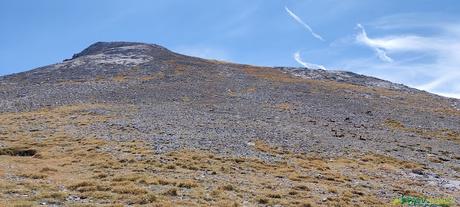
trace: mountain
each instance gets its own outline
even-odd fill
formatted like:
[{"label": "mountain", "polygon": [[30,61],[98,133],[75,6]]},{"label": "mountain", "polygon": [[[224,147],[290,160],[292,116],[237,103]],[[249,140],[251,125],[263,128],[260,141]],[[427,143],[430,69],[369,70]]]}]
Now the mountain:
[{"label": "mountain", "polygon": [[350,72],[284,67],[262,67],[196,58],[175,53],[159,45],[129,42],[98,42],[62,62],[20,73],[0,77],[0,187],[0,204],[15,202],[32,205],[64,206],[82,204],[106,205],[113,204],[165,205],[232,206],[236,205],[285,206],[387,206],[402,195],[419,197],[452,198],[449,202],[460,202],[460,100],[446,98],[391,82]]}]

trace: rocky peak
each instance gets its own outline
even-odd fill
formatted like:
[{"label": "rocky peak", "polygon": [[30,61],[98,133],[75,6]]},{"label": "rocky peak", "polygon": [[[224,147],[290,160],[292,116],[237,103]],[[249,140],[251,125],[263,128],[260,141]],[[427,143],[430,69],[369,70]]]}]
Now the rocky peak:
[{"label": "rocky peak", "polygon": [[338,82],[342,82],[351,84],[364,86],[369,87],[373,87],[384,88],[394,90],[399,90],[403,91],[414,92],[419,91],[401,84],[391,82],[373,77],[357,74],[352,72],[335,70],[329,70],[315,69],[292,67],[276,67],[278,69],[291,74],[295,76],[300,77],[307,79],[322,80],[329,80]]},{"label": "rocky peak", "polygon": [[118,54],[125,55],[129,54],[133,55],[138,54],[146,55],[161,52],[171,52],[164,47],[154,44],[150,44],[134,42],[96,42],[85,49],[81,52],[73,55],[71,59],[75,59],[80,57],[93,55],[104,54]]}]

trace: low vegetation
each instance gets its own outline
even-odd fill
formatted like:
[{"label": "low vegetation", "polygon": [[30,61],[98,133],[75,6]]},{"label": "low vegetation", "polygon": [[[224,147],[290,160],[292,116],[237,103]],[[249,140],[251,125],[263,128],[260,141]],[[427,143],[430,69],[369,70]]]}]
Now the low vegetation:
[{"label": "low vegetation", "polygon": [[[0,124],[3,128],[0,139],[0,206],[34,206],[38,205],[85,206],[123,206],[127,205],[152,206],[241,206],[245,205],[322,206],[388,206],[394,196],[402,194],[416,196],[423,196],[422,192],[416,190],[417,183],[400,175],[403,170],[418,169],[425,167],[415,163],[398,160],[377,154],[352,152],[349,156],[334,158],[319,157],[312,154],[299,154],[277,148],[261,141],[255,141],[254,149],[277,158],[270,161],[247,157],[239,157],[225,156],[203,151],[185,149],[159,154],[153,152],[150,144],[139,140],[133,141],[110,141],[88,135],[79,137],[72,133],[72,129],[78,129],[111,119],[109,115],[98,115],[87,111],[91,109],[106,109],[114,106],[94,105],[65,106],[57,109],[44,109],[32,112],[0,114]],[[424,190],[439,193],[436,188],[427,186]],[[381,192],[386,192],[388,196],[382,196]]]}]

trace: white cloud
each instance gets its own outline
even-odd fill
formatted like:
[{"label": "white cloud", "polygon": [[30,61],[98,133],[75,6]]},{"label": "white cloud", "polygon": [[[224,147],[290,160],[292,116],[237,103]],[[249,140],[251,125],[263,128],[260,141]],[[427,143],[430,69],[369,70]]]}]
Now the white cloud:
[{"label": "white cloud", "polygon": [[323,37],[313,31],[311,27],[303,21],[300,17],[295,14],[287,7],[285,7],[286,12],[296,21],[303,26],[310,32],[312,36],[322,41],[325,41]]},{"label": "white cloud", "polygon": [[393,59],[388,56],[387,56],[386,52],[382,49],[376,47],[376,48],[373,49],[375,50],[377,55],[379,58],[380,59],[383,61],[388,62],[393,62]]},{"label": "white cloud", "polygon": [[369,38],[368,37],[366,32],[364,28],[361,24],[357,24],[357,27],[361,29],[361,33],[356,36],[356,40],[360,43],[361,43],[370,47],[374,50],[376,54],[379,59],[385,62],[393,62],[393,59],[388,56],[387,55],[385,51],[376,41]]},{"label": "white cloud", "polygon": [[294,55],[293,54],[295,60],[300,64],[307,68],[312,69],[321,69],[326,70],[326,69],[323,65],[319,65],[311,63],[306,62],[301,59],[300,52],[295,52]]},{"label": "white cloud", "polygon": [[446,45],[449,41],[439,37],[425,37],[414,35],[408,35],[388,36],[381,38],[369,38],[364,28],[361,24],[357,24],[358,28],[362,31],[356,36],[356,40],[360,43],[364,44],[370,47],[383,49],[387,51],[398,52],[402,52],[419,51],[435,49],[436,50],[442,50],[446,49]]},{"label": "white cloud", "polygon": [[[379,70],[380,76],[385,76],[394,81],[395,79],[419,89],[425,90],[442,95],[452,97],[460,97],[460,42],[458,41],[460,38],[460,24],[453,24],[443,23],[438,25],[430,23],[425,26],[437,32],[430,35],[401,34],[393,35],[387,35],[377,38],[372,38],[368,36],[363,26],[358,24],[361,32],[355,36],[356,42],[360,44],[365,45],[373,49],[379,59],[385,63],[369,61],[356,61],[347,67],[369,68],[371,70]],[[408,25],[405,27],[400,23],[390,26],[384,26],[392,24],[388,22],[384,25],[381,21],[379,27],[384,28],[398,29],[402,27],[406,29],[414,25]],[[418,21],[416,27],[422,27]]]}]

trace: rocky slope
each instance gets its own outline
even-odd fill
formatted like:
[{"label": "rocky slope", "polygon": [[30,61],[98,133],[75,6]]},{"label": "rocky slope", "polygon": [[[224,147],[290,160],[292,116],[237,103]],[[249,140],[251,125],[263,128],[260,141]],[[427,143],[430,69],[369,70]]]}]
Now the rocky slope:
[{"label": "rocky slope", "polygon": [[[172,52],[158,45],[126,42],[98,42],[63,62],[16,74],[0,77],[0,115],[5,118],[0,127],[0,146],[6,149],[12,146],[51,150],[39,144],[48,138],[53,140],[53,133],[65,132],[68,144],[75,145],[71,140],[92,138],[110,143],[105,152],[118,156],[114,146],[132,142],[144,143],[152,152],[143,156],[163,156],[183,150],[210,154],[221,157],[243,159],[242,163],[251,163],[253,159],[266,163],[265,173],[237,163],[230,167],[240,169],[231,172],[257,176],[252,173],[262,173],[287,189],[306,184],[310,190],[340,186],[340,191],[312,190],[305,194],[307,198],[286,193],[287,199],[256,193],[265,188],[251,178],[238,177],[240,189],[224,194],[237,205],[300,205],[299,199],[307,199],[310,205],[386,205],[394,198],[406,193],[422,196],[452,197],[459,202],[460,178],[460,101],[442,97],[386,81],[349,72],[280,67],[274,68],[235,64],[186,56]],[[323,174],[332,169],[346,177],[340,184],[315,178],[322,173],[305,175],[310,179],[290,179],[289,175],[298,168],[293,159],[311,159],[312,155],[323,162]],[[163,195],[159,200],[178,205],[177,200],[191,201],[187,204],[218,205],[218,201],[188,194],[190,190],[180,191],[181,198],[155,191],[157,184],[141,185],[153,194]],[[64,205],[82,202],[100,204],[110,200],[126,204],[128,201],[118,197],[103,199],[90,196],[82,197],[77,189],[68,188],[69,193],[54,205]],[[79,107],[59,117],[59,126],[50,126],[47,121],[54,113],[67,107]],[[6,184],[15,183],[14,170],[2,170],[0,174]],[[85,115],[105,118],[98,121],[90,121],[86,124],[76,124],[72,121]],[[195,179],[199,189],[206,193],[217,184]],[[365,192],[352,195],[347,201],[345,193],[361,182],[369,187],[357,187]],[[218,173],[213,179],[219,184],[231,180],[229,172]],[[349,176],[360,172],[373,179],[356,180]],[[17,195],[3,191],[3,200],[18,200]],[[402,179],[420,186],[428,191],[408,185],[398,186]],[[287,162],[290,170],[279,172],[277,164]],[[159,169],[174,171],[176,178],[186,175],[172,168]],[[4,159],[0,165],[9,166],[15,162]],[[53,180],[52,176],[41,180],[59,183],[65,181]],[[360,159],[367,156],[374,156],[368,162]],[[360,168],[364,163],[375,164],[366,168]],[[349,160],[337,164],[330,160]],[[371,202],[359,198],[372,196]],[[68,197],[80,195],[81,201]],[[114,169],[113,176],[123,173]],[[305,172],[313,172],[313,168],[305,168]],[[81,167],[87,164],[83,158]],[[54,146],[52,142],[44,146]],[[38,198],[29,200],[34,203]]]}]

